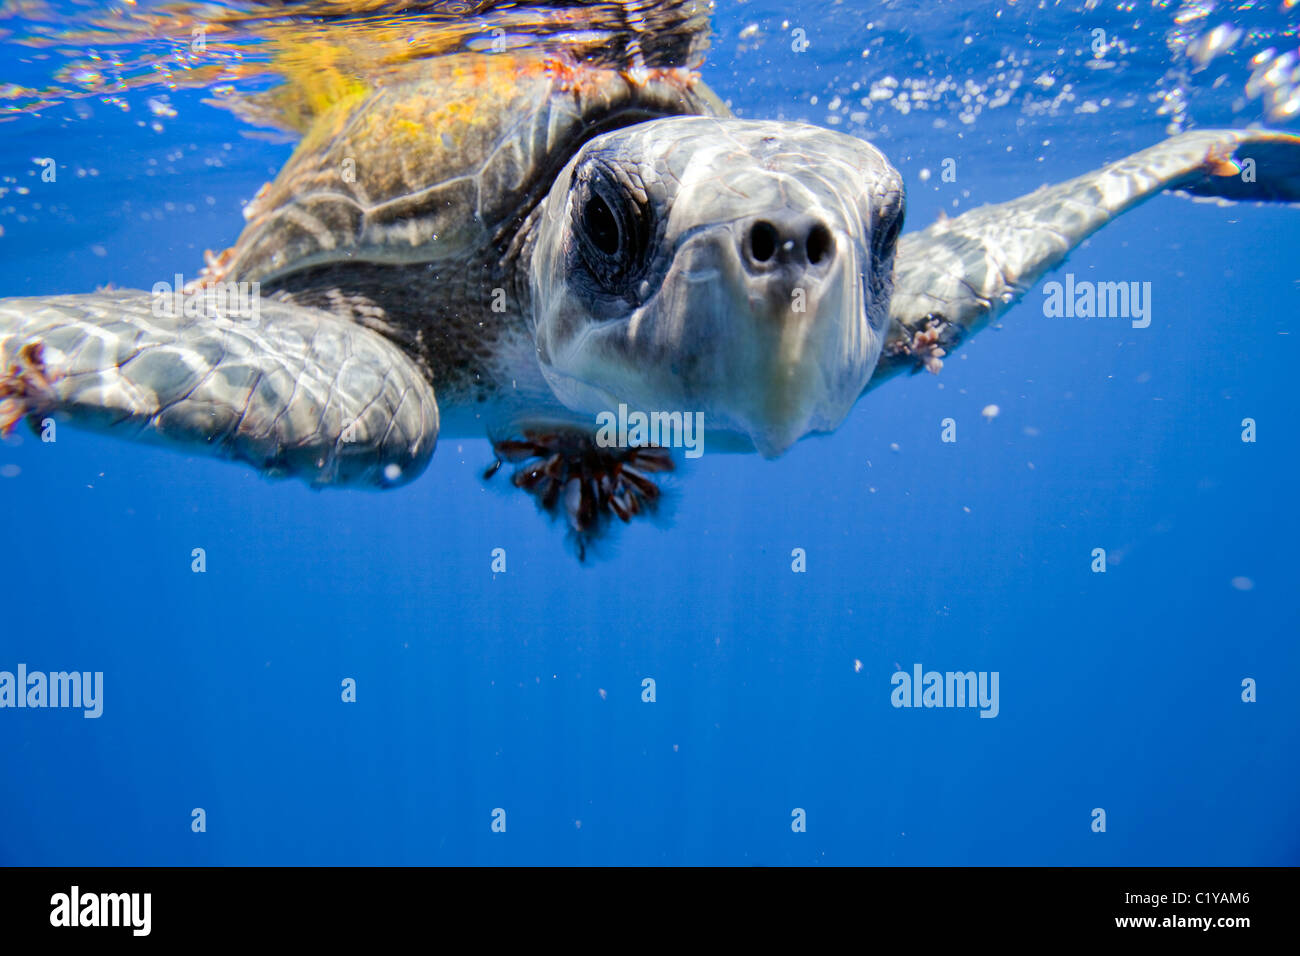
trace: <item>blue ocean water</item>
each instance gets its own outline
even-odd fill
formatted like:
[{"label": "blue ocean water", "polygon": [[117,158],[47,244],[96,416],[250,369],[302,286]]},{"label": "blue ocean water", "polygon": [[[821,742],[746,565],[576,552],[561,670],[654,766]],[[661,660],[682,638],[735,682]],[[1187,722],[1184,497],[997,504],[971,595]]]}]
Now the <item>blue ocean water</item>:
[{"label": "blue ocean water", "polygon": [[[487,440],[444,439],[423,477],[393,492],[315,491],[220,462],[62,428],[51,445],[22,429],[0,447],[1,570],[10,595],[0,629],[0,669],[103,671],[103,713],[0,709],[0,862],[12,864],[1294,864],[1300,861],[1296,467],[1296,318],[1300,313],[1300,209],[1206,204],[1163,195],[1116,221],[1077,250],[1059,275],[1152,283],[1153,323],[1043,317],[1041,288],[949,359],[941,374],[897,379],[866,397],[835,435],[805,441],[777,461],[708,452],[676,474],[670,527],[629,527],[599,560],[580,565],[526,497],[483,482]],[[1296,48],[1295,9],[1214,7],[1193,26],[1238,25],[1248,36],[1199,71],[1179,52],[1175,3],[1122,11],[1094,4],[856,3],[803,7],[758,0],[719,4],[704,78],[742,116],[809,120],[873,139],[905,175],[911,228],[1081,173],[1161,140],[1170,124],[1300,126],[1245,92],[1256,50]],[[0,296],[152,286],[235,240],[240,206],[282,165],[292,145],[256,138],[198,89],[168,93],[175,117],[153,115],[146,90],[67,103],[0,121]],[[892,707],[892,674],[923,669],[999,672],[999,712]],[[4,81],[42,89],[54,68],[51,51],[16,45],[20,22],[8,18]],[[948,77],[954,84],[913,106],[880,92]],[[1091,48],[1096,28],[1123,44],[1098,59]],[[58,160],[58,182],[41,183],[39,157]],[[1257,442],[1242,442],[1242,419],[1257,420]],[[494,548],[506,549],[507,573],[491,572]],[[1093,573],[1093,548],[1107,549],[1107,572]],[[191,572],[193,548],[206,550],[206,573]],[[956,421],[958,441],[940,441],[943,419]],[[356,703],[341,701],[343,679],[356,681]],[[1006,104],[988,105],[1020,73]]]}]

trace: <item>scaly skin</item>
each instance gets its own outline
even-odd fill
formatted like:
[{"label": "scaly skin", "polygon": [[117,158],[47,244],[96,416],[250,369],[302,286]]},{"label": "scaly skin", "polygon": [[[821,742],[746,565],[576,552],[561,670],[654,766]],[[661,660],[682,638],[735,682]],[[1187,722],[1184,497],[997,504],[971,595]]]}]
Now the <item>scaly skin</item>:
[{"label": "scaly skin", "polygon": [[256,323],[244,318],[156,315],[150,293],[117,290],[86,295],[0,300],[0,397],[10,404],[3,426],[25,415],[59,414],[84,427],[141,440],[165,441],[248,463],[270,475],[296,475],[312,483],[385,487],[403,484],[421,473],[431,456],[439,428],[435,397],[419,367],[382,336],[324,313],[262,300]]},{"label": "scaly skin", "polygon": [[[1264,130],[1195,130],[1172,138],[1098,170],[1003,203],[980,207],[953,219],[942,219],[922,231],[901,237],[896,258],[895,291],[891,306],[892,328],[880,363],[867,388],[871,390],[901,371],[940,370],[944,355],[1010,308],[1050,270],[1061,264],[1072,249],[1114,218],[1165,189],[1231,200],[1300,202],[1300,136]],[[1246,158],[1254,159],[1253,182],[1241,176]]]}]

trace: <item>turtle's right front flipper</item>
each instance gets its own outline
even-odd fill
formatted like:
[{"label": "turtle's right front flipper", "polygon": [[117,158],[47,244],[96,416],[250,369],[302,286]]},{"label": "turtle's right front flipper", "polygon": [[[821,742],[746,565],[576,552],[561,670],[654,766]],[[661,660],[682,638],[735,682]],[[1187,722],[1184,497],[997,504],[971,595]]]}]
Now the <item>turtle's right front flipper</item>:
[{"label": "turtle's right front flipper", "polygon": [[1178,135],[1092,172],[1003,203],[983,206],[902,237],[897,246],[890,330],[884,352],[866,389],[871,390],[899,371],[939,370],[944,355],[1011,307],[1049,271],[1062,263],[1070,251],[1115,217],[1165,190],[1230,201],[1300,203],[1300,135],[1256,129],[1195,130]]},{"label": "turtle's right front flipper", "polygon": [[433,389],[417,365],[382,335],[323,312],[261,298],[246,317],[170,314],[149,292],[107,291],[94,294],[0,300],[0,430],[8,430],[19,418],[51,415],[94,430],[138,440],[160,442],[246,462],[272,476],[297,476],[314,485],[393,486],[414,479],[429,462],[438,433],[438,411]]}]

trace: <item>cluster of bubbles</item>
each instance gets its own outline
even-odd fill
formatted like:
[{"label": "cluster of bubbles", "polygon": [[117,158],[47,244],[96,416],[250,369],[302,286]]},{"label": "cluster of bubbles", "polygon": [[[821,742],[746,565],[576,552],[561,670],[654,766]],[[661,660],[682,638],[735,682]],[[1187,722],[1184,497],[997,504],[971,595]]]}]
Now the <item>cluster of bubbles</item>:
[{"label": "cluster of bubbles", "polygon": [[781,69],[801,47],[822,64],[803,92],[802,105],[787,105],[785,118],[804,118],[859,134],[888,135],[890,123],[959,129],[975,126],[982,114],[1001,109],[1038,119],[1122,110],[1163,124],[1170,135],[1195,125],[1291,124],[1300,113],[1300,0],[1101,2],[1097,0],[1007,0],[1003,3],[943,4],[941,9],[917,0],[886,0],[867,9],[836,7],[813,23],[791,19],[788,8],[773,4],[770,16],[762,17],[764,0],[746,9],[758,17],[715,44],[716,52],[734,49],[732,68],[738,86],[751,90],[756,100],[781,102],[779,87],[794,85],[813,72]]},{"label": "cluster of bubbles", "polygon": [[[1172,128],[1181,129],[1187,124],[1188,96],[1198,76],[1209,76],[1211,89],[1220,89],[1227,85],[1233,90],[1232,111],[1239,114],[1253,110],[1270,123],[1283,124],[1300,117],[1300,53],[1297,49],[1297,26],[1300,21],[1300,0],[1276,0],[1279,13],[1290,15],[1284,24],[1251,24],[1252,16],[1269,5],[1251,2],[1227,3],[1221,11],[1213,0],[1198,0],[1183,4],[1173,15],[1174,24],[1165,37],[1174,62],[1166,76],[1167,88],[1160,112],[1171,117]],[[1243,85],[1238,81],[1243,62],[1249,74]]]}]

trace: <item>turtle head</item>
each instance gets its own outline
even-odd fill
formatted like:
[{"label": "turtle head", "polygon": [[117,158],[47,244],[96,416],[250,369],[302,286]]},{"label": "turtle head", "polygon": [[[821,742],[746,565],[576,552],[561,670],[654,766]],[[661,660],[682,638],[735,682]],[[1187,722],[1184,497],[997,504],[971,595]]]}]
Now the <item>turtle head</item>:
[{"label": "turtle head", "polygon": [[905,211],[901,177],[876,148],[857,138],[802,124],[685,117],[656,120],[601,135],[583,146],[558,177],[542,206],[531,262],[532,314],[541,369],[560,403],[583,416],[618,409],[701,412],[710,440],[776,457],[806,434],[835,430],[860,396],[878,361],[888,324],[894,249]]}]

